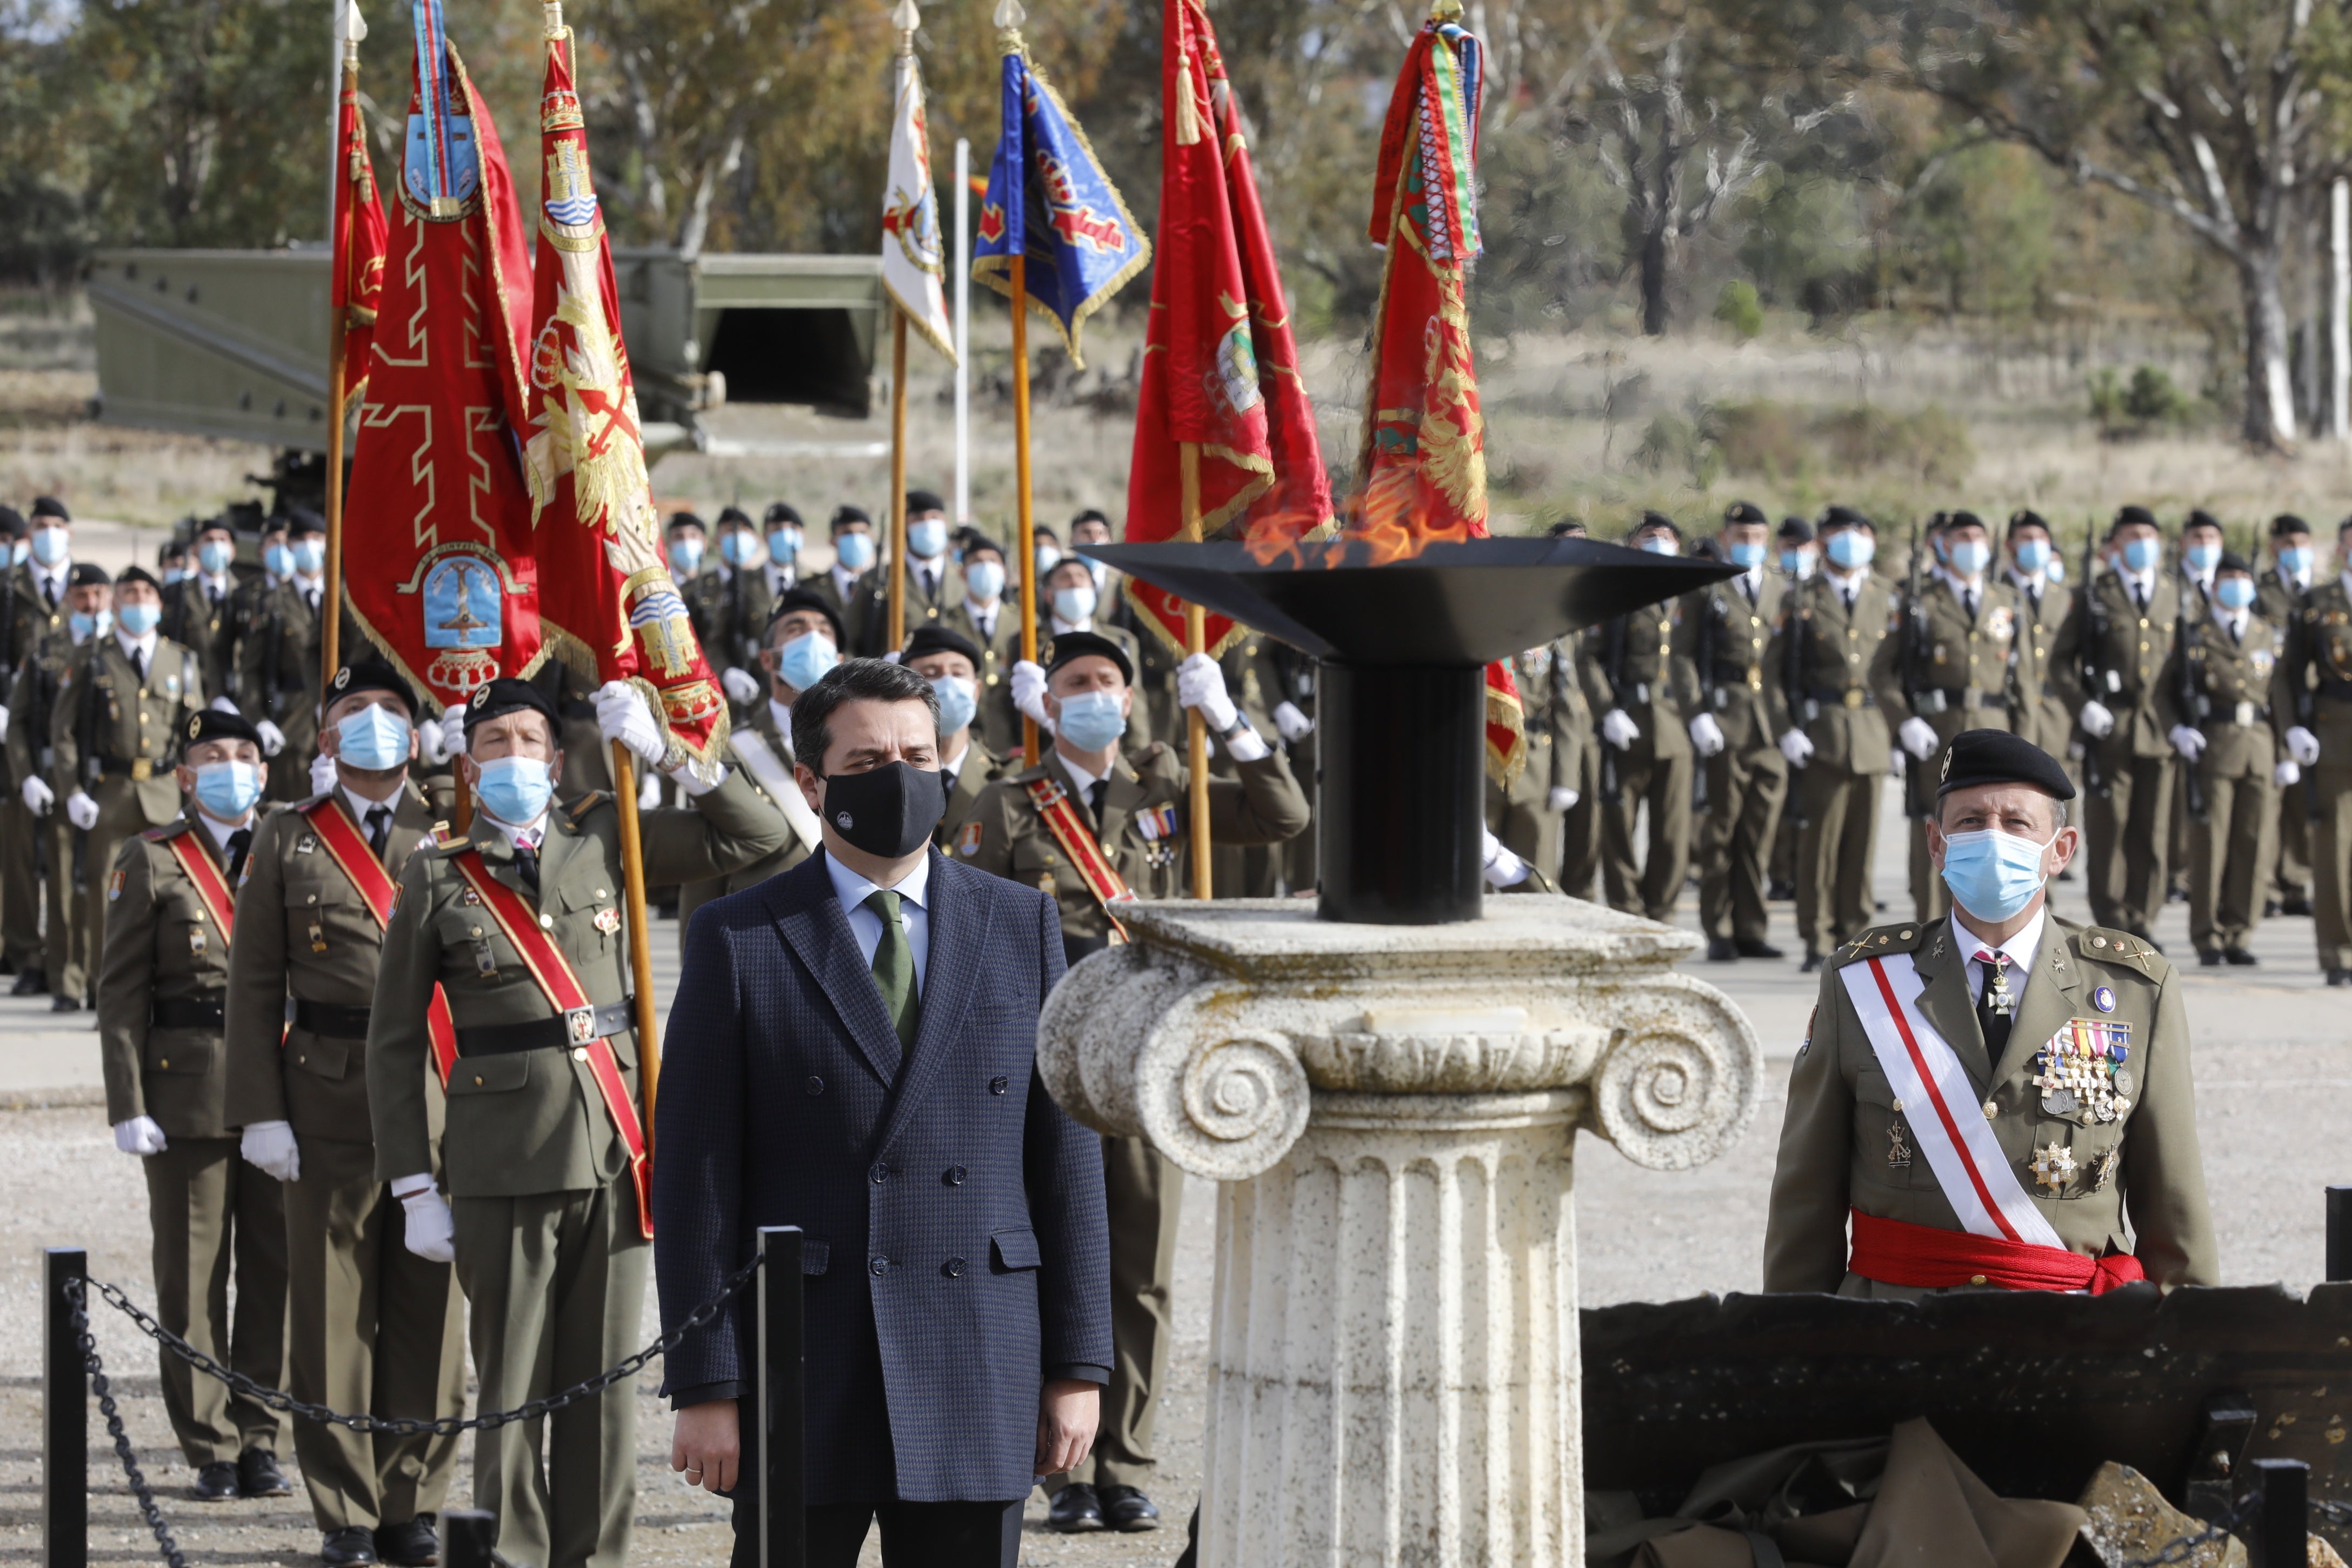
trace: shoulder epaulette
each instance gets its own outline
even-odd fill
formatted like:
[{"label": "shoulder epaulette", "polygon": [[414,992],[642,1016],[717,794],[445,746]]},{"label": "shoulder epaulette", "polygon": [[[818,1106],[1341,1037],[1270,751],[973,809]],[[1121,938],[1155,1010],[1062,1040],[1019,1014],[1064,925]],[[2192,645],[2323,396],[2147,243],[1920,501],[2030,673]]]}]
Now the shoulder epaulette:
[{"label": "shoulder epaulette", "polygon": [[570,821],[576,825],[593,810],[612,798],[605,791],[589,791],[564,809]]},{"label": "shoulder epaulette", "polygon": [[471,841],[469,835],[457,831],[446,824],[436,824],[429,845],[436,852],[449,852],[462,850],[470,846]]},{"label": "shoulder epaulette", "polygon": [[163,843],[188,831],[194,824],[184,819],[143,831],[139,836],[152,842]]},{"label": "shoulder epaulette", "polygon": [[2131,963],[2144,969],[2150,959],[2161,961],[2161,956],[2150,943],[2127,932],[2107,927],[2087,926],[2075,933],[2074,945],[2079,956],[2089,960],[2112,963]]},{"label": "shoulder epaulette", "polygon": [[330,790],[313,795],[292,805],[291,809],[306,815],[324,806],[333,799],[335,791]]},{"label": "shoulder epaulette", "polygon": [[1917,922],[1868,928],[1839,946],[1829,956],[1828,963],[1836,965],[1885,954],[1915,951],[1922,938],[1923,929],[1932,931],[1938,923],[1930,922],[1924,927]]}]

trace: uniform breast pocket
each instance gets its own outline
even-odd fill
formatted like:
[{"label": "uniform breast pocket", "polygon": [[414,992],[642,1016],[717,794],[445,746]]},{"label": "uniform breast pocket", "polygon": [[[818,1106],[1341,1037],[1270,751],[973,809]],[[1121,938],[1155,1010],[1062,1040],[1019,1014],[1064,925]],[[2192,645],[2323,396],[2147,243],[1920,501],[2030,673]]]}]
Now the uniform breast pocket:
[{"label": "uniform breast pocket", "polygon": [[338,930],[352,913],[347,906],[351,889],[340,878],[331,881],[322,877],[290,878],[284,886],[289,955],[327,952],[338,936],[348,938],[348,932]]},{"label": "uniform breast pocket", "polygon": [[618,904],[608,887],[592,885],[587,887],[569,886],[560,891],[556,900],[563,917],[562,934],[565,946],[576,959],[601,956],[611,953],[622,925]]},{"label": "uniform breast pocket", "polygon": [[184,1036],[175,1040],[169,1033],[160,1035],[151,1035],[146,1047],[144,1065],[147,1071],[177,1076],[202,1077],[211,1070],[216,1048],[211,1041],[188,1040]]},{"label": "uniform breast pocket", "polygon": [[524,1087],[530,1080],[531,1054],[526,1051],[480,1057],[461,1057],[456,1064],[446,1089],[451,1098],[514,1092]]},{"label": "uniform breast pocket", "polygon": [[352,1051],[351,1042],[324,1037],[304,1035],[299,1044],[289,1044],[288,1050],[297,1069],[321,1079],[340,1082],[349,1073]]},{"label": "uniform breast pocket", "polygon": [[1854,1170],[1858,1177],[1884,1186],[1907,1189],[1935,1186],[1935,1177],[1920,1154],[1906,1113],[1885,1074],[1873,1067],[1859,1073],[1855,1082]]}]

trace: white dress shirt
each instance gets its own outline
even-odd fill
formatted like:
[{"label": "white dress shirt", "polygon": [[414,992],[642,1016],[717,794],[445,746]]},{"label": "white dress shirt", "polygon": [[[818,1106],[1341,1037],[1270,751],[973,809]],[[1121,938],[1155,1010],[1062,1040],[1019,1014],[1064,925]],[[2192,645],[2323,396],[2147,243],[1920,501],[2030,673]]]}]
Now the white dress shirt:
[{"label": "white dress shirt", "polygon": [[[824,858],[829,876],[866,964],[870,967],[883,935],[882,916],[876,911],[863,906],[878,886],[845,866],[829,853]],[[928,912],[925,904],[929,857],[927,852],[894,889],[900,898],[900,917],[912,957],[917,995],[922,991],[928,959]]]},{"label": "white dress shirt", "polygon": [[1831,581],[1841,596],[1844,605],[1850,612],[1853,606],[1861,586],[1869,570],[1868,567],[1857,569],[1850,572],[1831,566],[1827,574]]},{"label": "white dress shirt", "polygon": [[837,563],[830,569],[831,578],[842,601],[846,603],[856,590],[862,573],[853,572]]},{"label": "white dress shirt", "polygon": [[199,808],[193,814],[211,835],[225,862],[230,856],[228,841],[231,836],[237,831],[253,828],[257,819],[250,815],[244,822],[234,823],[223,821]]},{"label": "white dress shirt", "polygon": [[2226,631],[2234,642],[2242,642],[2250,614],[2250,610],[2230,610],[2215,601],[2211,617],[2215,624]]},{"label": "white dress shirt", "polygon": [[131,658],[136,667],[146,673],[152,673],[152,663],[158,643],[159,634],[152,631],[142,636],[135,637],[124,632],[118,622],[113,630],[119,645],[127,657]]},{"label": "white dress shirt", "polygon": [[1094,618],[1090,617],[1083,622],[1072,623],[1064,622],[1059,615],[1049,612],[1049,623],[1052,634],[1056,636],[1071,632],[1091,632],[1094,629]]},{"label": "white dress shirt", "polygon": [[364,838],[368,831],[368,812],[380,808],[388,810],[396,818],[400,803],[400,792],[396,789],[392,796],[382,801],[372,800],[339,782],[338,790]]},{"label": "white dress shirt", "polygon": [[61,608],[66,605],[72,563],[69,557],[52,569],[43,567],[37,560],[28,559],[26,563],[33,576],[36,591],[40,592],[47,602]]},{"label": "white dress shirt", "polygon": [[1945,580],[1963,606],[1973,615],[1980,606],[1985,586],[1982,577],[1971,581],[1948,568],[1938,566],[1936,573]]},{"label": "white dress shirt", "polygon": [[2144,573],[2136,573],[2126,569],[2118,568],[2116,573],[2136,604],[2144,606],[2152,603],[2156,575],[2153,570]]},{"label": "white dress shirt", "polygon": [[320,607],[324,580],[323,573],[314,577],[305,576],[298,572],[291,580],[304,598],[310,608],[316,613]]},{"label": "white dress shirt", "polygon": [[1967,962],[1967,978],[1972,1003],[1982,997],[1984,988],[1984,965],[1979,962],[1977,955],[1990,950],[2008,958],[2012,991],[2021,998],[2025,984],[2031,974],[2047,919],[2046,904],[2025,926],[1997,949],[1963,925],[1956,910],[1949,918],[1953,936]]},{"label": "white dress shirt", "polygon": [[983,605],[968,596],[964,601],[965,611],[980,632],[983,643],[992,641],[994,625],[1003,603],[1001,600]]},{"label": "white dress shirt", "polygon": [[217,576],[198,571],[195,580],[208,602],[225,601],[233,591],[234,584],[230,575],[224,573]]},{"label": "white dress shirt", "polygon": [[772,559],[764,567],[771,596],[779,596],[797,584],[796,569],[780,564]]},{"label": "white dress shirt", "polygon": [[917,557],[911,559],[912,575],[920,592],[926,599],[936,597],[940,590],[943,570],[940,558],[927,559]]},{"label": "white dress shirt", "polygon": [[787,754],[783,759],[788,763],[793,760],[790,753],[793,737],[791,706],[771,696],[768,705],[770,715],[784,742]]}]

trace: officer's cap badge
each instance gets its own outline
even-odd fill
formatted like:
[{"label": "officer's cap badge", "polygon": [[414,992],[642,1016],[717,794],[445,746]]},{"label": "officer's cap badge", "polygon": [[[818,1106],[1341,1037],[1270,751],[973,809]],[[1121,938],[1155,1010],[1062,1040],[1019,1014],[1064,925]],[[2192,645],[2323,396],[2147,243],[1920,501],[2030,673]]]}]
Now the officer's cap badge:
[{"label": "officer's cap badge", "polygon": [[202,713],[191,715],[187,726],[187,736],[192,740],[197,738],[202,724]]},{"label": "officer's cap badge", "polygon": [[351,671],[348,666],[337,671],[332,679],[331,685],[336,691],[341,692],[348,687],[351,677]]}]

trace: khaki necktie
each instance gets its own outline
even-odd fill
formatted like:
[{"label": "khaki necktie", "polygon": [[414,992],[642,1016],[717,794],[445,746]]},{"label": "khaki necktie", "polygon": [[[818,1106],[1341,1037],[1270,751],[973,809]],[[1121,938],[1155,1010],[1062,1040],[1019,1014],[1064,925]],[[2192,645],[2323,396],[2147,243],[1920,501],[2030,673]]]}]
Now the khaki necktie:
[{"label": "khaki necktie", "polygon": [[872,959],[872,973],[903,1049],[912,1047],[919,1030],[921,1006],[917,988],[912,952],[901,919],[901,896],[893,891],[877,890],[864,901],[863,906],[875,912],[882,921],[882,933]]}]

